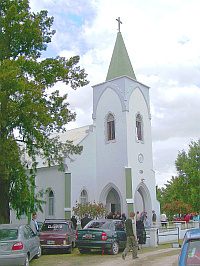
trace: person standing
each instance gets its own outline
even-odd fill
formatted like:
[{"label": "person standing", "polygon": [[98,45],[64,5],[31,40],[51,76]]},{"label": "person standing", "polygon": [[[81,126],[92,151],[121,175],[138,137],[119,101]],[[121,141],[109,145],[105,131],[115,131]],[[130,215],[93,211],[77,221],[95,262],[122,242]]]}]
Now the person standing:
[{"label": "person standing", "polygon": [[132,259],[136,259],[139,257],[137,256],[138,248],[137,236],[135,219],[135,214],[134,212],[130,212],[130,218],[126,220],[125,225],[127,238],[126,247],[123,252],[122,255],[122,259],[123,257],[124,261],[127,254],[131,249],[132,247]]},{"label": "person standing", "polygon": [[140,215],[139,211],[137,211],[136,218],[136,222],[141,221],[141,213]]},{"label": "person standing", "polygon": [[146,215],[144,215],[143,224],[144,224],[144,228],[150,228],[151,226],[150,222]]},{"label": "person standing", "polygon": [[161,214],[160,218],[162,226],[163,228],[164,224],[166,228],[167,226],[167,217],[165,212],[162,213],[164,214]]},{"label": "person standing", "polygon": [[122,213],[122,219],[125,223],[126,220],[126,216],[125,213]]},{"label": "person standing", "polygon": [[35,213],[33,213],[32,218],[30,222],[30,226],[34,233],[35,233],[36,235],[39,230],[38,224],[37,223],[37,219],[36,221],[37,217],[37,214]]},{"label": "person standing", "polygon": [[156,217],[157,219],[156,215],[155,210],[152,210],[152,221],[153,225],[156,225]]},{"label": "person standing", "polygon": [[73,226],[74,230],[76,230],[77,224],[77,220],[74,215],[73,215],[71,219]]},{"label": "person standing", "polygon": [[87,213],[85,213],[84,216],[85,217],[81,219],[81,225],[82,229],[93,219],[89,218]]}]

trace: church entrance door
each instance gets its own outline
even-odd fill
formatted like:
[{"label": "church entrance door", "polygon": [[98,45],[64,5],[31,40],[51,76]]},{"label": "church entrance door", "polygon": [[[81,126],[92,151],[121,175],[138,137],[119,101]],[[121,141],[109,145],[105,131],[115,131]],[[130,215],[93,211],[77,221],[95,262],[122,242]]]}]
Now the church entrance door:
[{"label": "church entrance door", "polygon": [[115,211],[119,212],[121,215],[121,207],[120,198],[118,192],[113,188],[111,188],[107,195],[106,200],[106,206],[108,213],[111,212],[114,214]]}]

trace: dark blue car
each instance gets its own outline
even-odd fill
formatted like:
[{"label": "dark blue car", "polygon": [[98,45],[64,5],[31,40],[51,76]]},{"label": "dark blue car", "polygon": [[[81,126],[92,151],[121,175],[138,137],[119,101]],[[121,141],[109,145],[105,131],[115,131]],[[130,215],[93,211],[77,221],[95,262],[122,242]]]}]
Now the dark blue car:
[{"label": "dark blue car", "polygon": [[191,229],[187,231],[184,237],[182,245],[180,255],[179,253],[178,264],[180,266],[185,266],[200,265],[200,229]]}]

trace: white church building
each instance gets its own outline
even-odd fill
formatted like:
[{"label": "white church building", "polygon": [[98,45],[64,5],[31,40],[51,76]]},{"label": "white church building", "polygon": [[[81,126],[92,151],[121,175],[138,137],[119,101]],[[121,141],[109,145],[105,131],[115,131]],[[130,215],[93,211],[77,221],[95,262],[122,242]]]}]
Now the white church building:
[{"label": "white church building", "polygon": [[[47,203],[43,205],[44,213],[38,212],[38,221],[43,221],[47,218],[70,218],[73,214],[73,208],[76,204],[76,201],[80,203],[89,202],[103,203],[106,207],[108,212],[115,211],[129,215],[130,211],[146,211],[150,218],[152,210],[155,210],[158,216],[160,215],[160,205],[156,198],[156,192],[155,173],[153,169],[152,147],[151,124],[150,102],[149,95],[149,87],[137,81],[119,28],[111,60],[106,79],[107,80],[93,87],[93,115],[92,113],[93,124],[91,125],[67,131],[61,135],[61,140],[73,140],[74,144],[83,146],[82,154],[73,156],[74,161],[65,160],[65,164],[66,168],[65,172],[58,171],[58,167],[46,167],[42,163],[38,165],[37,175],[35,179],[36,189],[36,193],[42,189],[50,188],[50,192],[46,193],[43,198]],[[11,222],[16,222],[15,213],[11,211]],[[24,220],[28,217],[22,217]]]}]

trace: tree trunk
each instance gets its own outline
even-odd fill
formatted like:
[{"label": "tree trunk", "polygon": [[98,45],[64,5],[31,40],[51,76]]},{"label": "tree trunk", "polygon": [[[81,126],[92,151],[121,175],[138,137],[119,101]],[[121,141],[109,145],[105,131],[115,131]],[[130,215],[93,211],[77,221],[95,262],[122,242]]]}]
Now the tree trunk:
[{"label": "tree trunk", "polygon": [[9,190],[7,182],[6,181],[4,182],[0,182],[0,224],[6,223],[10,223],[10,216],[9,203],[9,199],[8,192]]}]

